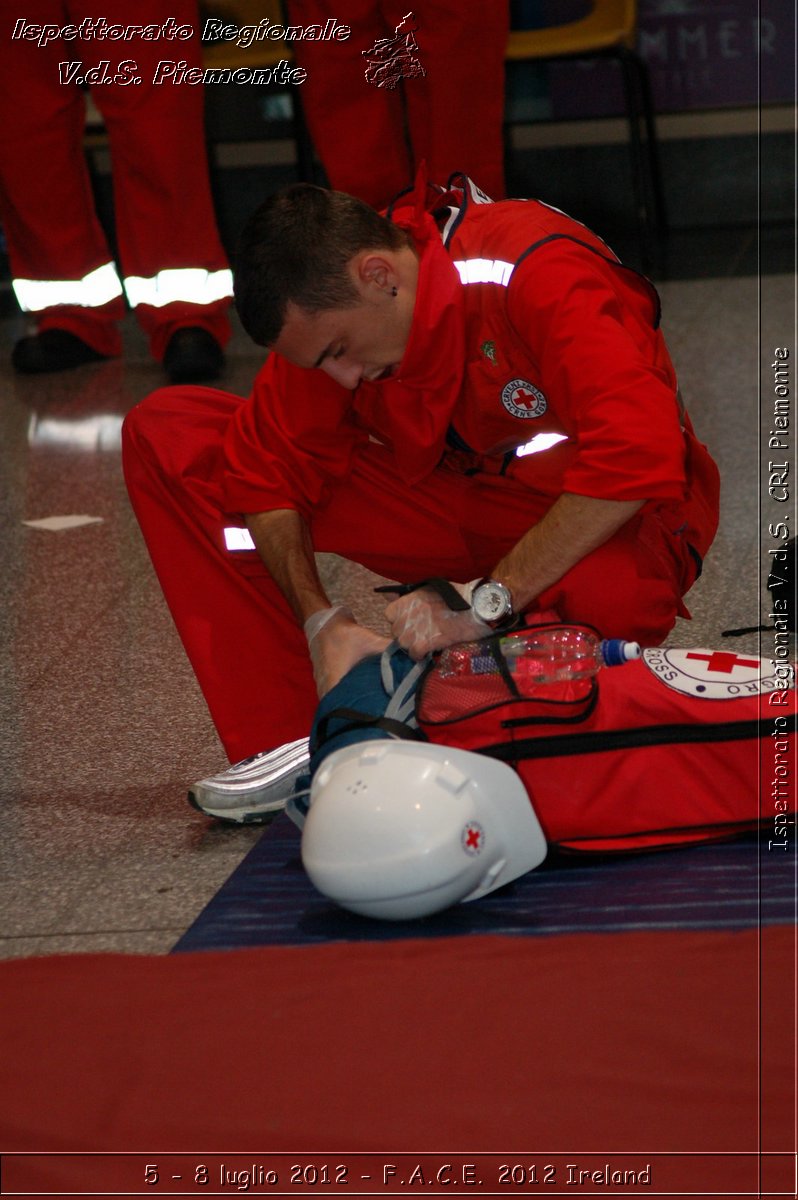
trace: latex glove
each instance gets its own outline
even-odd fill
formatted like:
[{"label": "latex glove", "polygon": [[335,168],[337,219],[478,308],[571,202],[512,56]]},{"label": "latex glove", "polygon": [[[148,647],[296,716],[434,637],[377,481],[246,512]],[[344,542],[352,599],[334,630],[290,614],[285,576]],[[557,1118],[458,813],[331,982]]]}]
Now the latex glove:
[{"label": "latex glove", "polygon": [[[421,588],[391,602],[385,609],[385,615],[390,624],[393,637],[417,662],[430,652],[458,642],[478,640],[490,635],[494,631],[471,611],[453,611],[436,591],[426,588]],[[474,582],[467,584],[451,584],[469,604]]]},{"label": "latex glove", "polygon": [[309,647],[314,677],[319,698],[323,697],[356,663],[369,655],[382,653],[390,640],[358,624],[350,611],[342,605],[335,605],[312,615],[305,623],[304,628]]}]

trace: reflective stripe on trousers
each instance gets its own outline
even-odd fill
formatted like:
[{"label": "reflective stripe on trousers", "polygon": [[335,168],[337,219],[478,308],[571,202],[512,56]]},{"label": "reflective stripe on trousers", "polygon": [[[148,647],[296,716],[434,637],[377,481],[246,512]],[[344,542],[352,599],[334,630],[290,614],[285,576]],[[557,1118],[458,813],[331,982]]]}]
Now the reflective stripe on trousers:
[{"label": "reflective stripe on trousers", "polygon": [[[207,305],[232,296],[232,272],[228,269],[210,271],[200,268],[174,268],[163,270],[151,278],[131,276],[124,279],[124,291],[132,308],[145,304],[158,309],[175,302]],[[78,280],[44,280],[14,279],[13,286],[20,308],[26,312],[40,312],[63,304],[86,308],[100,308],[123,294],[123,285],[113,263],[109,262],[97,268]]]}]

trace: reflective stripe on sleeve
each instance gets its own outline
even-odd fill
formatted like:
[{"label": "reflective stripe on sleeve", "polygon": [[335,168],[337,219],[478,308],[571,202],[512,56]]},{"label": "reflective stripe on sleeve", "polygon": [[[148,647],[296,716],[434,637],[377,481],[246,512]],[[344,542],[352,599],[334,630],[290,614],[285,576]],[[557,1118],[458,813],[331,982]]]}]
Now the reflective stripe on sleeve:
[{"label": "reflective stripe on sleeve", "polygon": [[26,312],[38,312],[60,305],[71,305],[89,308],[100,307],[122,295],[122,285],[113,262],[109,262],[97,268],[79,280],[44,280],[14,279],[13,288],[21,309]]},{"label": "reflective stripe on sleeve", "polygon": [[506,261],[480,258],[466,260],[454,261],[454,265],[458,271],[462,284],[485,283],[494,283],[507,287],[515,265]]},{"label": "reflective stripe on sleeve", "polygon": [[232,296],[232,273],[229,268],[210,272],[202,268],[174,268],[160,271],[157,275],[148,278],[133,276],[125,277],[124,286],[131,307],[144,304],[157,308],[176,302],[185,302],[206,305]]},{"label": "reflective stripe on sleeve", "polygon": [[538,434],[529,442],[517,448],[515,452],[517,457],[522,457],[544,451],[564,440],[567,440],[567,435],[553,432]]}]

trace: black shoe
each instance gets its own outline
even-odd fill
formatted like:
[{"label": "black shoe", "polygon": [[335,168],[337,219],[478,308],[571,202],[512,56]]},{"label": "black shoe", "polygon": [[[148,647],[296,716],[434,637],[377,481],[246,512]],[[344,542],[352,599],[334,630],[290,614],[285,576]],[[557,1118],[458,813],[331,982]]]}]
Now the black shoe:
[{"label": "black shoe", "polygon": [[201,327],[188,326],[178,329],[170,338],[163,359],[163,365],[172,383],[204,381],[217,378],[222,370],[225,360],[221,346],[207,330]]},{"label": "black shoe", "polygon": [[59,328],[48,328],[18,341],[13,348],[11,359],[13,367],[20,373],[31,374],[54,372],[75,368],[88,363],[105,360],[108,356],[101,354],[75,334]]}]

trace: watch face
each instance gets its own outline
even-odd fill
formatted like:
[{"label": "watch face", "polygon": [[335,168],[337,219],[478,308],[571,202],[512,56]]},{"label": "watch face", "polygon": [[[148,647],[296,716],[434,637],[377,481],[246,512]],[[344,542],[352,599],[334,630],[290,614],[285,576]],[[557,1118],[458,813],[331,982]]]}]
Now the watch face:
[{"label": "watch face", "polygon": [[488,623],[502,619],[510,613],[511,607],[508,593],[504,587],[492,582],[488,582],[479,586],[474,592],[473,601],[473,610],[479,618]]}]

